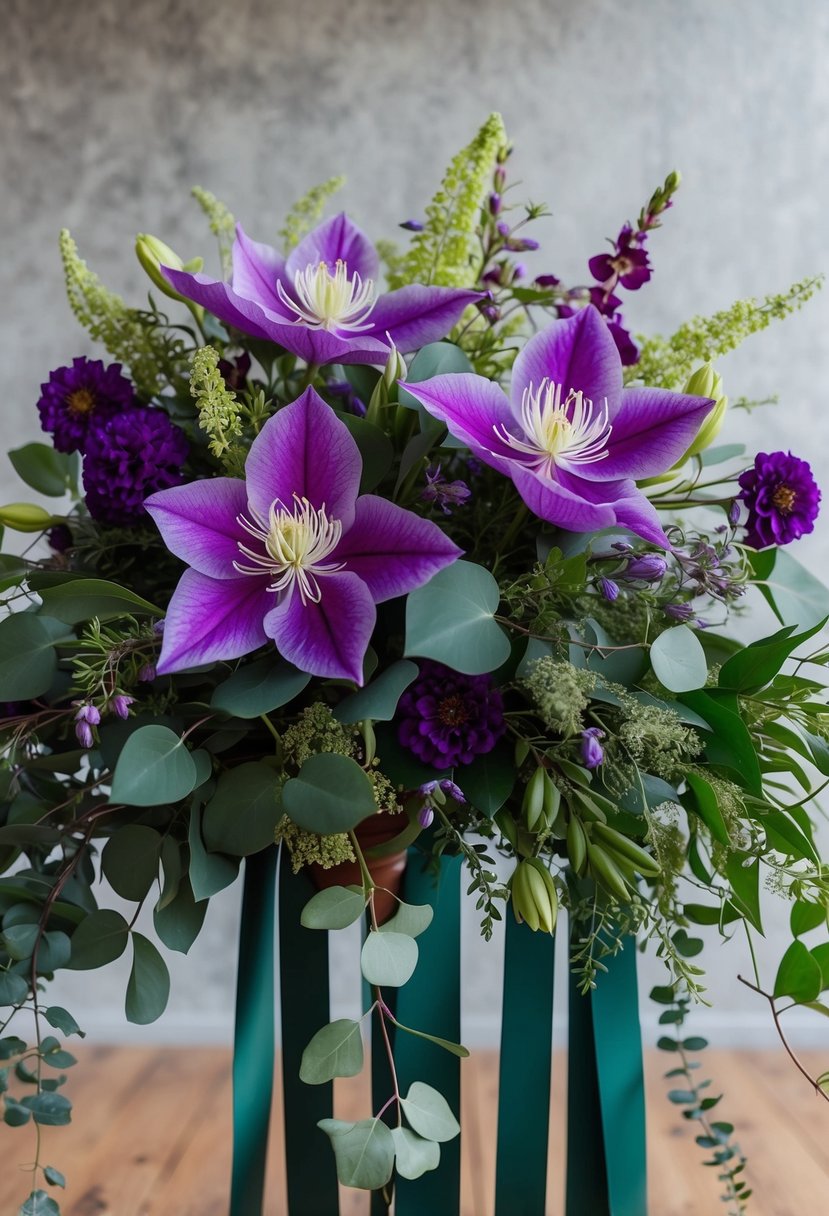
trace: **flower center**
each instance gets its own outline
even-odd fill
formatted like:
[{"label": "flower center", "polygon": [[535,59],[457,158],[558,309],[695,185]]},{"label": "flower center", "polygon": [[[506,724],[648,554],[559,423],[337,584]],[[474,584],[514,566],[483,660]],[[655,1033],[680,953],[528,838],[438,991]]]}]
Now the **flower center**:
[{"label": "flower center", "polygon": [[349,278],[346,262],[338,258],[332,275],[328,263],[309,264],[305,270],[297,272],[294,277],[295,300],[288,295],[281,282],[277,282],[277,292],[282,303],[296,314],[296,322],[312,328],[331,330],[337,329],[357,332],[371,327],[367,319],[374,305],[376,297],[375,282],[370,279],[363,280],[357,272]]},{"label": "flower center", "polygon": [[511,434],[504,425],[494,427],[496,435],[516,451],[529,457],[528,466],[549,477],[557,465],[575,465],[593,463],[606,458],[608,441],[612,430],[608,417],[607,403],[598,407],[580,391],[572,390],[562,403],[562,387],[545,378],[537,387],[531,384],[524,390],[519,417],[524,433],[523,439]]},{"label": "flower center", "polygon": [[781,483],[775,489],[772,500],[775,507],[783,514],[789,514],[793,510],[796,500],[796,491],[785,483]]},{"label": "flower center", "polygon": [[440,701],[438,707],[438,717],[442,724],[452,727],[461,725],[469,719],[469,712],[461,697],[455,694]]},{"label": "flower center", "polygon": [[91,412],[95,406],[95,397],[90,389],[84,387],[73,390],[66,397],[66,405],[69,412],[74,415],[85,415]]},{"label": "flower center", "polygon": [[268,591],[290,592],[296,585],[303,604],[319,602],[321,597],[318,576],[341,571],[345,564],[325,561],[339,545],[342,534],[342,522],[328,517],[325,505],[315,509],[307,499],[295,494],[293,510],[288,511],[278,499],[271,503],[267,519],[252,511],[253,521],[240,514],[236,519],[244,529],[264,546],[264,553],[237,541],[239,552],[251,561],[250,567],[234,561],[233,566],[240,574],[269,575],[272,579]]}]

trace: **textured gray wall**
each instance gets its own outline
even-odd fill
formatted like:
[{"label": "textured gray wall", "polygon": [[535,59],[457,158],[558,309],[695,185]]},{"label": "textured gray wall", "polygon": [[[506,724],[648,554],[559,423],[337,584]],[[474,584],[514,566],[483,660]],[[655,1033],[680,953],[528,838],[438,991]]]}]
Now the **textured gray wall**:
[{"label": "textured gray wall", "polygon": [[[394,235],[396,223],[422,209],[446,161],[493,107],[502,110],[517,148],[512,172],[523,178],[528,196],[549,201],[555,218],[544,222],[544,268],[583,282],[586,261],[675,165],[686,175],[678,204],[651,243],[656,277],[627,310],[637,328],[667,331],[689,315],[726,306],[736,297],[773,291],[827,266],[829,171],[829,6],[819,0],[632,0],[627,1],[473,0],[233,0],[83,0],[4,0],[0,74],[2,256],[0,282],[4,447],[39,437],[34,404],[48,370],[89,349],[64,303],[56,242],[58,229],[67,224],[104,282],[138,303],[146,286],[130,250],[137,231],[158,233],[185,256],[212,251],[202,218],[187,196],[191,184],[203,184],[225,200],[259,240],[273,236],[287,207],[306,187],[339,171],[349,176],[344,202],[357,220],[375,235]],[[751,419],[751,446],[786,446],[808,457],[829,486],[828,295],[722,364],[731,395],[780,393],[782,404]],[[189,963],[177,964],[171,1014],[159,1033],[186,1038],[213,1034],[229,1023],[236,892],[218,901]],[[721,1033],[742,1039],[766,1023],[765,1012],[743,997],[732,975],[743,961],[736,946],[713,952],[713,984]],[[64,989],[65,1000],[103,1032],[118,1024],[124,972],[115,967]],[[489,1033],[498,951],[485,952],[470,938],[468,1005],[473,1035]],[[801,544],[797,556],[827,565],[829,523]],[[21,494],[9,467],[1,462],[0,495],[7,501]],[[732,438],[748,429],[743,415],[729,422]],[[338,966],[338,989],[349,986]]]}]

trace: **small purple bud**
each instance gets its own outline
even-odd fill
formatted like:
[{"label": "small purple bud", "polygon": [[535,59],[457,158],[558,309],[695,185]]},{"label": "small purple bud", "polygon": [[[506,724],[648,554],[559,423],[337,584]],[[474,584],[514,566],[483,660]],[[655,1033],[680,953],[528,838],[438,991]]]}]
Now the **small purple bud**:
[{"label": "small purple bud", "polygon": [[129,716],[129,707],[134,702],[134,698],[125,694],[117,694],[110,700],[110,707],[115,715],[122,720],[126,720]]},{"label": "small purple bud", "polygon": [[662,557],[656,554],[645,554],[630,559],[624,573],[627,578],[648,582],[660,582],[666,573],[668,568],[668,562]]},{"label": "small purple bud", "polygon": [[152,682],[156,677],[156,666],[152,663],[146,663],[140,669],[137,677],[140,682]]},{"label": "small purple bud", "polygon": [[560,278],[552,274],[543,274],[536,277],[534,281],[535,285],[541,289],[559,286],[561,282]]},{"label": "small purple bud", "polygon": [[739,524],[741,516],[741,504],[738,499],[734,499],[731,503],[728,510],[728,518],[729,522],[733,527]]},{"label": "small purple bud", "polygon": [[93,748],[94,740],[92,729],[88,722],[84,720],[80,720],[76,722],[75,729],[76,736],[81,746],[87,749]]},{"label": "small purple bud", "polygon": [[581,752],[584,763],[588,769],[598,768],[604,761],[604,751],[599,741],[605,734],[599,727],[591,727],[582,732]]},{"label": "small purple bud", "polygon": [[425,805],[420,810],[418,814],[418,822],[422,828],[428,828],[432,823],[434,819],[434,811],[431,805]]},{"label": "small purple bud", "polygon": [[513,252],[521,252],[534,251],[539,249],[540,245],[538,241],[532,238],[522,237],[524,238],[512,238],[507,241],[507,248]]},{"label": "small purple bud", "polygon": [[619,552],[624,553],[632,552],[632,546],[626,542],[618,541],[611,544],[611,548]]},{"label": "small purple bud", "polygon": [[483,316],[493,325],[500,319],[501,315],[500,309],[493,305],[487,305],[480,309]]},{"label": "small purple bud", "polygon": [[491,283],[501,287],[503,278],[501,266],[497,266],[490,269],[481,276],[482,283]]},{"label": "small purple bud", "polygon": [[495,172],[493,180],[495,192],[502,193],[506,182],[506,172],[502,167],[498,167]]},{"label": "small purple bud", "polygon": [[75,717],[76,722],[84,722],[94,726],[100,724],[101,718],[100,712],[94,705],[88,704],[79,704]]},{"label": "small purple bud", "polygon": [[599,585],[602,596],[608,601],[613,602],[618,598],[620,590],[617,583],[610,579],[603,577],[599,581]]},{"label": "small purple bud", "polygon": [[459,803],[465,803],[466,799],[463,792],[454,782],[449,779],[443,779],[440,783],[440,787],[443,792],[451,797]]},{"label": "small purple bud", "polygon": [[526,277],[527,269],[523,263],[516,263],[513,268],[512,277],[513,282],[518,281]]},{"label": "small purple bud", "polygon": [[504,238],[509,237],[511,231],[508,223],[504,221],[500,221],[497,225],[497,232]]},{"label": "small purple bud", "polygon": [[58,524],[47,532],[47,540],[50,547],[57,553],[63,553],[73,546],[73,538],[70,530],[65,524]]},{"label": "small purple bud", "polygon": [[494,192],[489,195],[488,205],[491,216],[496,216],[500,213],[502,205],[502,199],[500,193]]},{"label": "small purple bud", "polygon": [[436,780],[431,780],[421,785],[417,791],[422,797],[427,797],[433,793],[438,788],[439,782]]},{"label": "small purple bud", "polygon": [[690,620],[694,615],[694,610],[691,604],[686,602],[686,603],[669,604],[664,606],[664,613],[675,620],[682,622]]},{"label": "small purple bud", "polygon": [[424,227],[423,223],[414,219],[410,219],[399,224],[402,229],[413,232],[418,232],[423,231]]}]

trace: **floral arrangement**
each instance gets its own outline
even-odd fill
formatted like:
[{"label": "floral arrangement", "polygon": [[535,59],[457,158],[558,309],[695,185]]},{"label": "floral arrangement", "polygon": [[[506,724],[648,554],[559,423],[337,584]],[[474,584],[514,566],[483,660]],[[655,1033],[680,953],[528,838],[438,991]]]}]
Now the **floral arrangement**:
[{"label": "floral arrangement", "polygon": [[[0,1060],[5,1124],[34,1129],[35,1153],[21,1215],[56,1213],[64,1176],[43,1157],[41,1130],[71,1118],[63,1081],[74,1059],[60,1038],[82,1033],[72,1013],[48,1004],[48,983],[59,969],[96,969],[131,951],[126,1018],[142,1025],[162,1015],[170,985],[160,948],[134,925],[147,905],[161,946],[186,953],[200,930],[210,896],[235,881],[242,859],[280,844],[284,863],[313,872],[320,887],[301,914],[304,926],[334,931],[369,915],[360,968],[372,994],[363,1019],[404,1034],[383,994],[411,979],[432,909],[403,903],[377,866],[414,846],[427,864],[460,853],[487,939],[505,915],[552,935],[560,908],[568,912],[571,966],[585,992],[601,982],[606,962],[632,934],[665,961],[665,982],[653,992],[680,1087],[669,1095],[696,1122],[733,1214],[747,1205],[742,1155],[689,1057],[706,1043],[681,1031],[693,1005],[706,1003],[698,924],[746,941],[762,931],[760,888],[773,891],[793,933],[775,977],[747,976],[780,1029],[793,1005],[829,1014],[829,870],[817,851],[810,808],[829,771],[829,718],[822,675],[829,655],[816,638],[829,610],[827,592],[787,549],[814,526],[821,498],[807,462],[788,452],[748,454],[742,445],[713,446],[728,404],[714,360],[809,298],[817,280],[686,323],[672,337],[633,338],[622,315],[623,299],[652,280],[650,241],[673,204],[680,177],[673,173],[603,252],[588,260],[589,285],[571,287],[519,260],[540,247],[528,231],[546,209],[514,202],[504,127],[496,114],[452,163],[422,222],[407,221],[408,247],[374,246],[347,215],[320,218],[338,179],[310,191],[285,220],[278,249],[252,239],[210,193],[193,191],[219,241],[220,268],[212,273],[143,235],[136,252],[152,283],[147,307],[131,308],[99,282],[64,231],[61,248],[71,309],[111,362],[80,357],[47,376],[37,408],[47,440],[9,453],[17,475],[57,508],[15,502],[0,511],[6,529],[27,539],[0,557],[5,614],[0,624],[0,783]],[[343,1183],[380,1191],[432,1169],[459,1125],[444,1096],[423,1081],[400,1093],[395,1082],[385,1104],[355,1124],[324,1121]],[[360,1021],[344,1019],[310,1030],[301,1075],[311,1085],[358,1072],[364,1063]],[[774,609],[781,628],[747,647],[729,629],[755,587]],[[136,908],[132,919],[99,903],[99,876]],[[808,1081],[826,1098],[827,1075]]]}]

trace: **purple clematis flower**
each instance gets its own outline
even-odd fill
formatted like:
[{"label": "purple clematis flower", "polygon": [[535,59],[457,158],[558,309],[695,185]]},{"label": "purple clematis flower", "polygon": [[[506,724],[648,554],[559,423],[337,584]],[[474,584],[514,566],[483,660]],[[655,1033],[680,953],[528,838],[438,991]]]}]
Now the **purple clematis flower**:
[{"label": "purple clematis flower", "polygon": [[377,496],[357,494],[363,465],[358,448],[346,426],[311,388],[268,420],[253,443],[246,462],[246,480],[220,478],[198,481],[150,495],[145,504],[170,550],[189,564],[174,593],[166,617],[158,674],[213,661],[235,659],[273,640],[282,656],[310,675],[363,681],[363,662],[376,618],[375,604],[404,594],[427,582],[436,572],[455,561],[461,552],[437,525]]},{"label": "purple clematis flower", "polygon": [[162,268],[167,279],[181,295],[199,304],[227,324],[252,337],[273,341],[311,364],[344,363],[384,364],[392,342],[403,354],[445,337],[469,304],[481,298],[481,292],[419,285],[407,286],[378,297],[376,287],[379,271],[378,254],[365,235],[343,213],[321,224],[298,244],[285,259],[270,246],[250,240],[239,225],[233,248],[233,267],[230,283],[171,268]]},{"label": "purple clematis flower", "polygon": [[653,388],[623,388],[620,355],[603,319],[594,307],[588,306],[569,319],[556,321],[529,341],[514,363],[511,400],[496,383],[469,373],[448,374],[405,386],[408,392],[448,426],[450,433],[468,445],[475,456],[512,478],[518,492],[536,516],[565,529],[582,532],[621,525],[659,546],[671,548],[654,507],[635,485],[635,480],[659,475],[671,467],[688,448],[714,401]]}]

